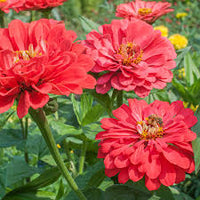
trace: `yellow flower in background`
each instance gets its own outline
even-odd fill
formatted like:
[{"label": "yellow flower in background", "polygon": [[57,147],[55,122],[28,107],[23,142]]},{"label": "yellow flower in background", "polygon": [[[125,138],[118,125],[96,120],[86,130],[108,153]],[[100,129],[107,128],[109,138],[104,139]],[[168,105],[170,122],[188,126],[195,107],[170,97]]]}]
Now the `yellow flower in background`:
[{"label": "yellow flower in background", "polygon": [[163,25],[158,26],[154,27],[154,30],[160,30],[161,31],[161,35],[164,37],[168,37],[168,28]]},{"label": "yellow flower in background", "polygon": [[57,144],[57,148],[60,149],[61,148],[60,144]]},{"label": "yellow flower in background", "polygon": [[176,18],[183,18],[189,15],[187,14],[189,13],[183,12],[178,13],[176,14]]},{"label": "yellow flower in background", "polygon": [[[199,105],[195,106],[192,104],[191,104],[189,108],[193,110],[194,112],[198,109]],[[183,104],[185,108],[188,108],[189,103],[184,101]]]},{"label": "yellow flower in background", "polygon": [[178,68],[178,78],[181,79],[185,77],[185,69],[184,68],[180,68],[179,70]]},{"label": "yellow flower in background", "polygon": [[175,35],[171,35],[169,38],[170,42],[173,44],[175,49],[178,50],[185,48],[187,46],[188,42],[187,38],[185,36],[178,34],[173,34]]}]

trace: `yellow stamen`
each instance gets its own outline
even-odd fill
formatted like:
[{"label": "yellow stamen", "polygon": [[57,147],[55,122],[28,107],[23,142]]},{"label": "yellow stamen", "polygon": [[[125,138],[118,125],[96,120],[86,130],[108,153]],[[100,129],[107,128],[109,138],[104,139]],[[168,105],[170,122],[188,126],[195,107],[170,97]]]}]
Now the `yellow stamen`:
[{"label": "yellow stamen", "polygon": [[139,15],[147,15],[151,13],[152,13],[152,9],[150,8],[140,8],[138,11]]}]

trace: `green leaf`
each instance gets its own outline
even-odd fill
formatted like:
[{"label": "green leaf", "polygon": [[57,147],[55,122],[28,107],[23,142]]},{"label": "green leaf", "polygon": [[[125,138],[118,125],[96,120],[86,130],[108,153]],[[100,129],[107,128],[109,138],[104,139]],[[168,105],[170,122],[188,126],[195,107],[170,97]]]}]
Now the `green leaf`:
[{"label": "green leaf", "polygon": [[10,147],[12,146],[21,145],[26,141],[23,138],[22,134],[20,129],[4,129],[0,131],[0,148]]},{"label": "green leaf", "polygon": [[173,187],[169,187],[169,188],[172,192],[175,200],[195,200],[188,195],[184,193],[179,191],[175,188]]},{"label": "green leaf", "polygon": [[186,80],[190,86],[191,85],[194,83],[195,79],[199,79],[200,77],[200,73],[197,67],[193,61],[191,55],[188,53],[187,53],[184,58],[184,65],[186,77]]},{"label": "green leaf", "polygon": [[81,116],[82,122],[87,112],[92,108],[93,100],[93,96],[89,95],[84,93],[84,94],[81,95]]},{"label": "green leaf", "polygon": [[198,121],[196,125],[191,128],[191,130],[197,134],[197,136],[196,141],[195,139],[192,143],[193,150],[194,152],[195,168],[195,173],[197,174],[199,172],[200,168],[200,144],[199,146],[200,142],[200,111],[196,113],[195,116],[197,117]]},{"label": "green leaf", "polygon": [[33,192],[29,191],[31,192],[20,193],[11,195],[7,195],[1,200],[54,200],[55,198],[55,194],[51,192],[45,191],[37,191]]},{"label": "green leaf", "polygon": [[101,131],[103,131],[103,130],[100,125],[100,123],[92,123],[83,127],[82,128],[84,135],[90,140],[95,140],[96,134]]},{"label": "green leaf", "polygon": [[15,156],[12,161],[5,166],[5,168],[0,169],[0,174],[3,173],[3,174],[4,175],[0,176],[1,180],[0,182],[3,183],[4,187],[7,187],[12,185],[18,182],[19,181],[23,180],[25,178],[29,177],[34,174],[39,172],[39,170],[37,168],[31,167],[25,162],[23,157],[19,157]]},{"label": "green leaf", "polygon": [[79,17],[81,24],[81,25],[84,31],[87,33],[92,32],[90,31],[94,30],[98,31],[98,28],[100,25],[89,19],[83,16],[81,16]]},{"label": "green leaf", "polygon": [[78,123],[81,124],[81,113],[80,109],[79,104],[75,98],[74,94],[71,94],[71,100],[73,105],[73,109],[77,119]]},{"label": "green leaf", "polygon": [[58,192],[56,196],[56,199],[54,200],[60,200],[61,198],[64,194],[64,185],[62,179],[61,179],[59,184],[59,188]]},{"label": "green leaf", "polygon": [[179,65],[184,57],[189,51],[191,48],[191,46],[190,46],[188,47],[187,47],[178,51],[177,50],[178,55],[176,59],[176,66],[180,66]]},{"label": "green leaf", "polygon": [[93,106],[86,114],[81,123],[82,126],[84,126],[94,122],[97,122],[98,120],[102,115],[105,111],[103,107],[102,106],[98,104],[98,105]]}]

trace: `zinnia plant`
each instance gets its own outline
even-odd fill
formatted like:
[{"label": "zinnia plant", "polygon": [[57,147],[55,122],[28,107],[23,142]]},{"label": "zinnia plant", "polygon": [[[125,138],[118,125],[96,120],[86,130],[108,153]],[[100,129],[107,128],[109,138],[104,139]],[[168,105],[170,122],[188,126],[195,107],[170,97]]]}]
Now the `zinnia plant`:
[{"label": "zinnia plant", "polygon": [[81,94],[83,88],[94,88],[96,81],[92,76],[87,74],[94,64],[90,57],[83,53],[84,48],[81,44],[73,43],[76,38],[76,33],[72,31],[66,31],[64,23],[52,20],[41,19],[41,20],[29,23],[24,23],[18,20],[12,21],[7,28],[0,29],[0,35],[1,39],[0,48],[0,63],[0,113],[7,111],[13,104],[15,99],[18,102],[17,111],[19,118],[23,117],[27,114],[30,107],[34,109],[41,108],[49,101],[48,93],[59,95],[69,95],[70,93]]},{"label": "zinnia plant", "polygon": [[128,99],[129,106],[124,104],[113,112],[113,115],[117,118],[105,118],[101,120],[103,131],[97,134],[96,139],[100,140],[99,147],[98,158],[104,158],[105,172],[107,176],[111,177],[117,174],[119,183],[126,183],[129,179],[135,182],[145,177],[145,181],[146,187],[150,190],[157,190],[161,184],[168,186],[179,183],[185,179],[185,172],[190,173],[194,171],[194,165],[193,152],[191,142],[196,138],[196,134],[189,129],[196,124],[197,119],[191,109],[185,109],[181,101],[176,101],[170,104],[168,102],[156,101],[148,105],[144,100]]},{"label": "zinnia plant", "polygon": [[145,1],[140,0],[136,0],[128,3],[117,5],[116,15],[117,17],[128,18],[128,19],[135,18],[140,19],[150,24],[151,24],[157,20],[157,19],[166,14],[173,11],[174,10],[170,8],[171,4],[167,2]]},{"label": "zinnia plant", "polygon": [[134,91],[138,96],[143,97],[147,96],[153,88],[162,89],[165,87],[167,82],[171,82],[173,75],[170,70],[176,66],[174,59],[177,57],[173,46],[167,38],[162,37],[160,31],[154,30],[152,26],[140,20],[134,19],[132,20],[113,20],[111,24],[103,25],[99,27],[99,32],[95,31],[90,32],[86,37],[87,39],[84,43],[87,47],[87,52],[94,60],[96,64],[93,69],[93,72],[98,73],[99,77],[97,81],[96,91],[103,94],[107,92],[112,88],[119,90],[130,91]]}]

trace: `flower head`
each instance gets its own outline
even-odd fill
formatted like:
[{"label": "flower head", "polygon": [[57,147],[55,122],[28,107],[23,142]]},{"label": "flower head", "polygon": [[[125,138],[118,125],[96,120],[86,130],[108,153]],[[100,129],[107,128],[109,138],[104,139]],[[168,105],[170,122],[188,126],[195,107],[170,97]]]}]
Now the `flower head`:
[{"label": "flower head", "polygon": [[[176,58],[176,54],[172,44],[171,44],[167,38],[162,37],[160,31],[154,30],[152,26],[138,19],[132,19],[131,21],[127,20],[113,20],[110,24],[104,25],[99,28],[99,32],[93,31],[86,36],[87,40],[84,42],[87,47],[87,53],[93,58],[96,63],[92,71],[100,74],[97,83],[96,91],[99,93],[107,93],[112,87],[118,90],[122,90],[129,91],[134,90],[137,95],[141,97],[147,96],[153,88],[161,89],[165,87],[167,82],[171,82],[173,74],[170,70],[176,66],[174,59]],[[103,71],[103,74],[99,73]]]},{"label": "flower head", "polygon": [[187,14],[189,13],[181,12],[176,14],[176,18],[183,18],[189,15]]},{"label": "flower head", "polygon": [[173,9],[170,9],[171,4],[167,2],[159,2],[153,1],[151,2],[139,0],[137,0],[127,3],[118,5],[116,15],[118,17],[129,18],[137,18],[146,21],[146,22],[151,24],[159,18],[164,15],[168,13],[173,11]]},{"label": "flower head", "polygon": [[154,30],[159,30],[160,31],[162,36],[164,37],[168,37],[168,28],[166,26],[162,25],[160,26],[158,26],[154,27]]},{"label": "flower head", "polygon": [[175,35],[171,35],[169,38],[170,42],[173,44],[175,49],[178,50],[185,48],[187,46],[188,42],[187,38],[185,36],[178,34],[173,34]]},{"label": "flower head", "polygon": [[22,6],[24,1],[22,0],[0,0],[0,8],[3,12],[8,13],[9,11],[9,9],[14,9],[14,8]]},{"label": "flower head", "polygon": [[181,182],[185,179],[185,172],[190,173],[194,171],[194,157],[191,142],[196,138],[196,134],[189,129],[196,124],[197,120],[192,110],[187,108],[185,109],[181,101],[176,101],[171,104],[157,100],[148,105],[144,100],[128,99],[129,106],[124,104],[113,112],[114,118],[105,118],[101,120],[103,131],[96,135],[96,139],[100,140],[99,147],[98,158],[104,158],[105,172],[108,177],[111,177],[117,174],[119,183],[124,183],[130,180],[136,182],[145,177],[145,185],[150,190],[155,190],[159,188],[161,184],[168,186]]},{"label": "flower head", "polygon": [[49,100],[48,93],[59,95],[69,95],[70,93],[81,94],[83,88],[94,88],[96,80],[92,76],[87,74],[94,64],[90,57],[82,52],[86,49],[81,44],[73,43],[76,38],[76,33],[72,31],[66,31],[64,23],[52,20],[41,19],[41,20],[28,23],[24,23],[19,20],[14,20],[9,24],[8,28],[0,28],[0,35],[1,39],[0,48],[0,113],[7,111],[13,104],[15,99],[18,101],[17,114],[21,118],[27,114],[30,107],[35,109],[43,107]]},{"label": "flower head", "polygon": [[59,6],[63,4],[63,2],[64,2],[68,0],[23,0],[23,4],[19,6],[15,6],[14,9],[17,12],[27,10],[37,10],[51,8]]}]

